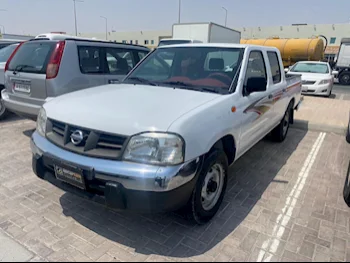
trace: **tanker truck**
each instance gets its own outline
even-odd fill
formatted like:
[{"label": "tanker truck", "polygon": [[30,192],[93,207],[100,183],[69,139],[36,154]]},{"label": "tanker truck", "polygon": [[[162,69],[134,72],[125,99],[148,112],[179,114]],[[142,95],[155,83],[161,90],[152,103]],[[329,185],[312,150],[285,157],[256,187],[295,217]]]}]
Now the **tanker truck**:
[{"label": "tanker truck", "polygon": [[341,43],[338,55],[337,56],[335,64],[335,70],[338,71],[338,75],[339,83],[343,85],[350,85],[350,38],[345,38],[341,40]]},{"label": "tanker truck", "polygon": [[269,39],[241,39],[240,44],[247,44],[265,46],[270,46],[275,47],[279,49],[282,56],[284,67],[289,67],[300,61],[319,61],[323,60],[324,56],[325,46],[324,42],[321,38],[299,39],[288,39],[273,38]]}]

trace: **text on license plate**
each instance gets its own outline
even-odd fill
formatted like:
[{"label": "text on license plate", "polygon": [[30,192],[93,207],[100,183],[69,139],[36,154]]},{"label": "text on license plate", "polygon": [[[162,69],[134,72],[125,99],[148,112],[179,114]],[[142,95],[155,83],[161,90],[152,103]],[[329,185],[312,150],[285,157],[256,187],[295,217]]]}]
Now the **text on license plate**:
[{"label": "text on license plate", "polygon": [[14,86],[14,90],[18,92],[29,93],[31,92],[31,88],[30,85],[22,84],[15,83]]},{"label": "text on license plate", "polygon": [[55,174],[57,178],[58,179],[65,182],[82,189],[85,189],[85,185],[84,180],[82,174],[81,174],[67,170],[67,169],[59,167],[60,166],[55,166]]}]

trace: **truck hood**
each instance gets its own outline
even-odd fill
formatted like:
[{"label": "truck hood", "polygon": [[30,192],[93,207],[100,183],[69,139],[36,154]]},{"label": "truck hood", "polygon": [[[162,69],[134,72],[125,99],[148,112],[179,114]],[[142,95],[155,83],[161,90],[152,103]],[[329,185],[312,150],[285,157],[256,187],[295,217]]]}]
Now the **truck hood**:
[{"label": "truck hood", "polygon": [[6,63],[0,62],[0,85],[4,85],[4,71]]},{"label": "truck hood", "polygon": [[195,108],[221,96],[217,94],[155,86],[126,84],[116,84],[114,85],[108,85],[87,89],[61,96],[50,101],[44,105],[48,118],[77,126],[111,133],[115,133],[129,136],[138,133],[148,131],[167,131],[171,124],[180,117]]}]

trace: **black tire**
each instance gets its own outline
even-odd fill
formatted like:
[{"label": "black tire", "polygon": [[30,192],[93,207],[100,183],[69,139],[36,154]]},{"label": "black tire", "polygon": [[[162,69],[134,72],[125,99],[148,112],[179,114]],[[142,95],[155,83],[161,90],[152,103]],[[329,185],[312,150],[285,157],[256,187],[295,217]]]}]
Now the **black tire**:
[{"label": "black tire", "polygon": [[[197,224],[202,225],[208,223],[217,213],[223,201],[225,194],[227,186],[228,178],[228,160],[226,155],[223,151],[218,149],[219,150],[213,150],[206,158],[203,164],[203,166],[198,177],[198,179],[187,208],[187,216]],[[210,209],[206,209],[203,205],[202,190],[204,187],[205,180],[211,169],[213,169],[217,165],[221,166],[223,170],[222,190],[217,201],[215,205]]]},{"label": "black tire", "polygon": [[274,141],[279,142],[283,142],[287,136],[289,129],[290,125],[293,121],[292,122],[293,114],[293,102],[291,102],[288,107],[283,118],[278,126],[271,132],[273,142]]},{"label": "black tire", "polygon": [[345,203],[350,207],[350,163],[348,169],[346,177],[346,179],[344,187],[343,195]]},{"label": "black tire", "polygon": [[325,95],[326,98],[330,98],[332,94],[332,91],[333,87],[332,87],[327,95]]},{"label": "black tire", "polygon": [[8,112],[5,107],[1,101],[1,96],[0,98],[0,121],[6,118],[8,114]]},{"label": "black tire", "polygon": [[339,79],[339,83],[342,85],[350,85],[350,72],[343,72],[345,73],[341,73],[338,78]]}]

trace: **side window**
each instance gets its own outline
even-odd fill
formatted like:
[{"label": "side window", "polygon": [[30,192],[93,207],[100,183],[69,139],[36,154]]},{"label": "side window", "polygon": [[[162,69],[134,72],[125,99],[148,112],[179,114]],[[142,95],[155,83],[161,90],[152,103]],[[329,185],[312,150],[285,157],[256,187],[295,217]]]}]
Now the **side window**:
[{"label": "side window", "polygon": [[144,62],[144,65],[134,71],[134,75],[141,78],[144,76],[151,80],[164,80],[168,78],[171,72],[171,66],[173,62],[174,58],[174,53],[172,52],[162,52],[162,53],[158,55],[153,57],[152,59],[148,59],[147,62]]},{"label": "side window", "polygon": [[124,75],[128,73],[135,65],[133,55],[131,50],[127,50],[115,48],[106,48],[106,55],[107,63],[110,75],[111,74],[120,75]]},{"label": "side window", "polygon": [[78,52],[80,69],[83,74],[91,74],[104,73],[103,66],[103,61],[101,57],[101,50],[99,47],[95,47],[89,46],[90,47],[84,46],[78,46]]},{"label": "side window", "polygon": [[275,52],[267,52],[271,69],[273,79],[273,83],[275,84],[280,83],[282,79],[281,76],[281,70],[277,53]]},{"label": "side window", "polygon": [[145,52],[139,51],[138,54],[139,60],[141,60],[149,53]]},{"label": "side window", "polygon": [[264,78],[267,84],[267,77],[265,63],[263,55],[264,54],[260,51],[252,51],[250,54],[245,79],[244,86],[247,87],[248,80],[252,78]]}]

